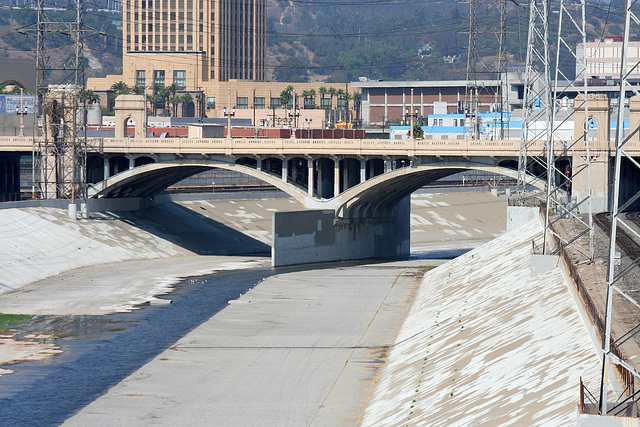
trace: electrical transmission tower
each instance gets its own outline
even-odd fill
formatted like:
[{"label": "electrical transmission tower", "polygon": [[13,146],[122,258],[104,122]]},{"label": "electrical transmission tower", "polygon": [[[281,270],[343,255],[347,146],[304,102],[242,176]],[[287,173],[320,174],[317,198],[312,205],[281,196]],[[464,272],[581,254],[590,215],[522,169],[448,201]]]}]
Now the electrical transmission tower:
[{"label": "electrical transmission tower", "polygon": [[[589,128],[590,118],[586,63],[587,55],[585,51],[586,43],[585,0],[560,0],[558,12],[552,14],[558,17],[558,29],[556,43],[556,54],[553,92],[551,98],[551,138],[547,147],[547,182],[546,203],[549,214],[545,215],[545,242],[552,233],[563,247],[571,247],[583,255],[588,262],[594,259],[593,240],[593,221],[591,199],[591,153],[589,139]],[[572,218],[575,229],[569,239],[565,238],[554,231],[554,225],[564,218]],[[572,44],[577,33],[581,38],[583,52],[582,56],[578,57]],[[572,140],[561,132],[564,124],[573,125],[575,132]],[[575,243],[586,236],[588,243],[588,249],[582,251]],[[567,93],[576,94],[572,108],[568,101]],[[576,70],[575,77],[567,73],[567,69]],[[552,219],[550,213],[556,214]],[[572,184],[578,182],[579,187]]]},{"label": "electrical transmission tower", "polygon": [[[543,253],[547,254],[554,244],[550,238],[552,234],[562,247],[572,246],[590,262],[593,258],[593,226],[591,200],[589,130],[589,99],[586,68],[586,55],[577,58],[572,44],[576,34],[581,37],[582,47],[586,45],[585,0],[559,0],[558,9],[551,12],[549,0],[532,0],[529,5],[530,9],[523,115],[523,129],[520,147],[517,196],[521,205],[529,204],[530,200],[545,200],[545,216]],[[549,28],[550,16],[558,16],[555,63],[551,59],[549,49],[550,41]],[[574,228],[569,239],[555,232],[555,224],[566,218],[574,218]],[[577,243],[584,235],[588,238],[588,249],[581,249]],[[544,183],[544,195],[531,190],[534,185]],[[575,78],[567,73],[567,67],[574,68],[574,59],[577,63]],[[578,93],[572,107],[568,98],[567,93]],[[566,127],[577,129],[572,139],[568,134],[572,131]],[[581,183],[578,189],[573,186],[574,181]],[[562,248],[556,247],[553,252],[558,252]]]},{"label": "electrical transmission tower", "polygon": [[[551,140],[552,129],[550,125],[552,120],[549,43],[549,5],[548,0],[531,0],[529,4],[529,20],[522,119],[522,133],[519,156],[518,171],[517,194],[518,203],[522,205],[528,204],[530,198],[539,198],[541,195],[532,194],[529,190],[541,180],[536,175],[543,175],[547,170],[549,159],[546,158],[547,148]],[[549,178],[553,180],[553,174],[549,174]]]},{"label": "electrical transmission tower", "polygon": [[[505,37],[506,27],[506,7],[505,0],[469,0],[469,39],[467,63],[467,77],[464,110],[471,139],[480,139],[480,104],[483,100],[487,102],[488,98],[493,96],[494,110],[500,112],[500,119],[499,134],[494,136],[498,139],[504,139],[503,113],[505,108],[502,85],[492,84],[485,86],[483,80],[491,79],[499,83],[505,74],[506,68]],[[497,53],[492,47],[497,44]]]},{"label": "electrical transmission tower", "polygon": [[[623,399],[612,408],[608,408],[607,403],[608,379],[614,364],[618,372],[622,372],[631,379],[630,383],[633,384],[633,378],[640,378],[640,373],[636,364],[622,357],[621,346],[634,337],[640,330],[640,323],[614,339],[612,332],[612,317],[615,307],[622,308],[624,303],[630,302],[636,310],[640,308],[640,304],[633,278],[629,278],[631,271],[636,270],[640,261],[640,257],[633,259],[637,254],[627,259],[618,254],[623,251],[616,237],[624,231],[638,241],[640,236],[628,222],[625,211],[640,197],[640,190],[621,204],[620,195],[621,173],[623,158],[632,170],[640,169],[640,165],[626,150],[626,146],[630,141],[637,142],[639,138],[640,128],[638,123],[632,123],[626,137],[623,129],[624,111],[631,108],[632,100],[627,99],[627,91],[632,92],[636,97],[640,96],[637,86],[632,86],[628,79],[629,74],[638,72],[640,63],[628,64],[629,42],[632,22],[636,25],[640,24],[640,20],[632,10],[635,0],[625,0],[624,26],[620,70],[620,91],[618,100],[617,121],[615,140],[615,160],[613,194],[611,200],[611,226],[605,321],[602,346],[603,354],[602,374],[599,399],[600,411],[602,415],[623,413],[637,403],[639,396],[632,390],[626,390],[628,397]],[[617,324],[625,329],[629,327],[621,322]],[[637,106],[633,108],[637,111]]]},{"label": "electrical transmission tower", "polygon": [[[36,74],[37,113],[39,125],[43,128],[41,137],[34,136],[33,148],[34,154],[34,196],[42,198],[68,198],[74,200],[78,197],[85,197],[86,179],[86,132],[79,137],[79,127],[84,126],[84,109],[79,109],[79,95],[84,87],[83,33],[87,31],[83,23],[83,0],[77,0],[73,3],[45,9],[44,0],[38,0],[37,7],[38,20],[36,24],[20,28],[16,32],[36,36],[37,49]],[[61,9],[75,11],[75,20],[70,23],[48,18],[47,14],[59,13]]]}]

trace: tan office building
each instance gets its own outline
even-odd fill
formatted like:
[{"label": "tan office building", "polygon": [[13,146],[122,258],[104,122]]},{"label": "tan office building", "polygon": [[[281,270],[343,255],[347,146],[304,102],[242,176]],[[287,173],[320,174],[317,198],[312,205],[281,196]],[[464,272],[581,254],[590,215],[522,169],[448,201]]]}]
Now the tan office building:
[{"label": "tan office building", "polygon": [[[223,108],[268,110],[274,108],[280,109],[279,95],[288,85],[293,85],[298,97],[305,91],[314,89],[318,95],[315,100],[306,99],[307,109],[312,102],[318,108],[327,108],[328,99],[322,100],[319,94],[320,83],[265,82],[266,22],[266,0],[128,0],[123,3],[123,74],[89,79],[86,86],[94,91],[107,92],[113,84],[121,81],[130,86],[152,87],[157,84],[166,87],[174,83],[195,95],[203,94],[203,105],[195,105],[196,117],[201,110],[209,117],[221,117]],[[299,99],[301,109],[305,109],[305,101]]]}]

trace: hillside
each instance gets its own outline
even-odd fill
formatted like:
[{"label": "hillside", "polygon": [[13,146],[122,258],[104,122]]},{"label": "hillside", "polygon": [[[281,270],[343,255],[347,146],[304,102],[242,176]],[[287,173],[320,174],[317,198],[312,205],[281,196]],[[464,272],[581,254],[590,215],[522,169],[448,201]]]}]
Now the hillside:
[{"label": "hillside", "polygon": [[[453,0],[268,0],[267,17],[267,74],[269,80],[342,82],[356,80],[360,77],[389,80],[421,80],[464,79],[466,75],[469,19],[469,4]],[[121,33],[119,15],[95,9],[85,12],[85,23],[100,33],[87,35],[86,46],[86,75],[98,77],[121,72]],[[4,10],[0,17],[0,57],[22,57],[34,55],[35,38],[17,34],[11,30],[35,22],[37,16],[33,10]],[[509,67],[523,66],[526,53],[528,10],[527,3],[507,2],[507,28],[506,47]],[[588,38],[622,34],[620,6],[595,1],[587,7]],[[485,36],[480,43],[480,56],[489,61],[498,49],[496,36]],[[495,8],[479,8],[477,19],[484,25],[495,25],[497,18]],[[574,57],[562,58],[561,67],[566,76],[572,76],[575,65]],[[417,49],[422,46],[429,46],[427,54],[420,56]],[[579,40],[576,34],[568,43],[574,47]],[[557,27],[550,25],[550,34],[555,34]],[[554,45],[550,56],[554,57]]]}]

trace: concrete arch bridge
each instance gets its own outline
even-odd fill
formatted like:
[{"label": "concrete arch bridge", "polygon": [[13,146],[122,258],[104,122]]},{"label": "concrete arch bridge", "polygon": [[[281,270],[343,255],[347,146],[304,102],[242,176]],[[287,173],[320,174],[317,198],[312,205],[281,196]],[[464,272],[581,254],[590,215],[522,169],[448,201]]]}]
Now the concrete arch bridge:
[{"label": "concrete arch bridge", "polygon": [[516,159],[510,155],[499,158],[488,156],[465,157],[459,156],[420,156],[367,154],[358,156],[349,154],[327,155],[323,153],[302,155],[298,153],[274,155],[264,154],[217,155],[187,154],[180,156],[169,154],[115,154],[105,158],[103,165],[90,159],[88,175],[95,178],[101,170],[108,178],[89,187],[89,198],[104,199],[129,197],[140,198],[153,197],[169,186],[189,176],[214,168],[232,170],[261,179],[287,193],[304,205],[308,210],[299,212],[276,213],[274,220],[274,241],[272,247],[272,261],[274,265],[280,265],[353,259],[378,258],[390,259],[408,256],[410,251],[410,195],[419,188],[438,179],[466,170],[478,170],[497,173],[512,178],[517,178]]}]

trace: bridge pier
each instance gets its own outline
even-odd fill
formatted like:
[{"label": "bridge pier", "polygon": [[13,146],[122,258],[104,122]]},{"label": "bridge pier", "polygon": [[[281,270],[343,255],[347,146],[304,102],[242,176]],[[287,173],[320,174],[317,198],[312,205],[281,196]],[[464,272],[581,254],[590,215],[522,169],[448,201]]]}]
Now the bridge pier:
[{"label": "bridge pier", "polygon": [[410,196],[407,196],[395,205],[389,216],[361,218],[336,218],[334,210],[314,210],[291,212],[278,212],[274,214],[273,227],[272,266],[279,266],[347,260],[370,259],[395,259],[407,257],[410,253]]},{"label": "bridge pier", "polygon": [[310,156],[307,161],[308,175],[307,185],[308,187],[308,195],[312,197],[313,197],[314,193],[314,162],[313,160]]}]

